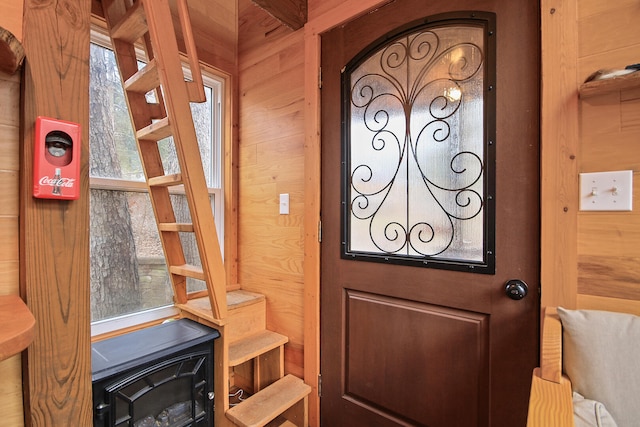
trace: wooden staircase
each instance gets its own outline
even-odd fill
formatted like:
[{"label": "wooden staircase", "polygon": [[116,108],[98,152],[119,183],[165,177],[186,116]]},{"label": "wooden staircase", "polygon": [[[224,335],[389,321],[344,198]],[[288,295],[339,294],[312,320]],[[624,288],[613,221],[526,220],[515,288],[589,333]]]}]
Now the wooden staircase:
[{"label": "wooden staircase", "polygon": [[[265,426],[286,425],[307,426],[307,397],[311,388],[300,379],[284,373],[284,346],[289,338],[266,329],[266,300],[262,295],[228,287],[189,102],[204,102],[205,97],[200,68],[193,39],[186,0],[177,0],[177,9],[192,78],[191,82],[185,79],[168,0],[102,0],[104,12],[121,76],[141,159],[174,293],[174,301],[183,316],[218,329],[221,335],[215,345],[214,390],[215,426]],[[172,137],[181,173],[165,174],[157,142]],[[170,197],[170,187],[183,186],[192,223],[178,223]],[[198,248],[200,265],[187,264],[180,236],[181,232],[193,234]],[[241,387],[252,396],[230,409],[229,391],[231,387]],[[187,278],[204,282],[207,290],[188,293]],[[136,49],[142,49],[146,54],[146,65],[139,70]]]}]

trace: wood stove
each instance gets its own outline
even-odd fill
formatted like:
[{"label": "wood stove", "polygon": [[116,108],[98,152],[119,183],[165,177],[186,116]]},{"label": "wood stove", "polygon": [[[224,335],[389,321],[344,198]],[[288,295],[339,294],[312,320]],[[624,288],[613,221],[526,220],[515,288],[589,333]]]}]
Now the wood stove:
[{"label": "wood stove", "polygon": [[187,319],[180,319],[98,342],[92,344],[92,366],[94,427],[210,427],[214,425],[213,406],[213,344],[219,333],[215,330]]}]

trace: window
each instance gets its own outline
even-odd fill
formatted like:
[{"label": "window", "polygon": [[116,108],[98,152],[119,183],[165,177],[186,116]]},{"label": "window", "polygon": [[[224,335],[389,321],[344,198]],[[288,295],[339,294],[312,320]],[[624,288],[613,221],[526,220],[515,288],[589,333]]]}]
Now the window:
[{"label": "window", "polygon": [[383,38],[348,64],[343,75],[343,210],[344,235],[342,256],[347,259],[395,263],[487,273],[494,273],[494,214],[491,200],[493,192],[495,123],[493,77],[493,14],[478,14],[473,19],[451,14],[448,18],[434,21]]},{"label": "window", "polygon": [[[93,32],[90,53],[90,123],[89,127],[90,223],[90,253],[91,313],[93,332],[120,328],[122,322],[126,326],[162,317],[172,313],[173,294],[139,156],[114,54],[110,48],[108,38]],[[224,210],[222,156],[224,79],[206,70],[203,74],[207,102],[191,105],[206,180],[221,246],[223,241]],[[172,142],[168,139],[158,142],[166,174],[178,172],[177,160]],[[184,192],[179,190],[172,191],[172,201],[178,221],[188,222],[188,210]],[[184,250],[188,263],[200,265],[194,236],[183,237]],[[205,283],[194,281],[188,283],[189,291],[204,289]]]}]

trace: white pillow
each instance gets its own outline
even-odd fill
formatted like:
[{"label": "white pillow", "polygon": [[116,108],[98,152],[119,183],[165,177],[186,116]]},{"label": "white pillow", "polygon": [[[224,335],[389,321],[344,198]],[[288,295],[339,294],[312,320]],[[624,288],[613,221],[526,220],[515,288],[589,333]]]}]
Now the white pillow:
[{"label": "white pillow", "polygon": [[602,402],[620,427],[637,427],[640,422],[640,317],[622,313],[590,310],[568,310],[558,307],[558,313],[563,325],[563,366],[572,383],[573,390],[588,399]]},{"label": "white pillow", "polygon": [[617,424],[605,407],[601,402],[586,399],[577,392],[573,392],[573,403],[575,427],[617,427]]}]

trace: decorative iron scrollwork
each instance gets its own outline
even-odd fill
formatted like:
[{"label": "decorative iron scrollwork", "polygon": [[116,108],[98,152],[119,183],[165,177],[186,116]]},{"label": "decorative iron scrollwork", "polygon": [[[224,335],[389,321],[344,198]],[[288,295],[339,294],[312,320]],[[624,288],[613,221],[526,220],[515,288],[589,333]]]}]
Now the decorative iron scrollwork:
[{"label": "decorative iron scrollwork", "polygon": [[[484,168],[485,120],[482,28],[461,25],[463,35],[469,36],[463,42],[453,38],[451,27],[423,30],[396,39],[363,61],[348,74],[350,89],[347,116],[349,143],[345,149],[348,184],[346,206],[348,252],[367,253],[425,259],[436,257],[482,262],[484,254],[482,219],[485,194],[483,182]],[[463,223],[474,219],[473,231],[467,230]],[[474,235],[474,243],[464,246],[470,235]],[[363,241],[365,223],[369,241]]]}]

